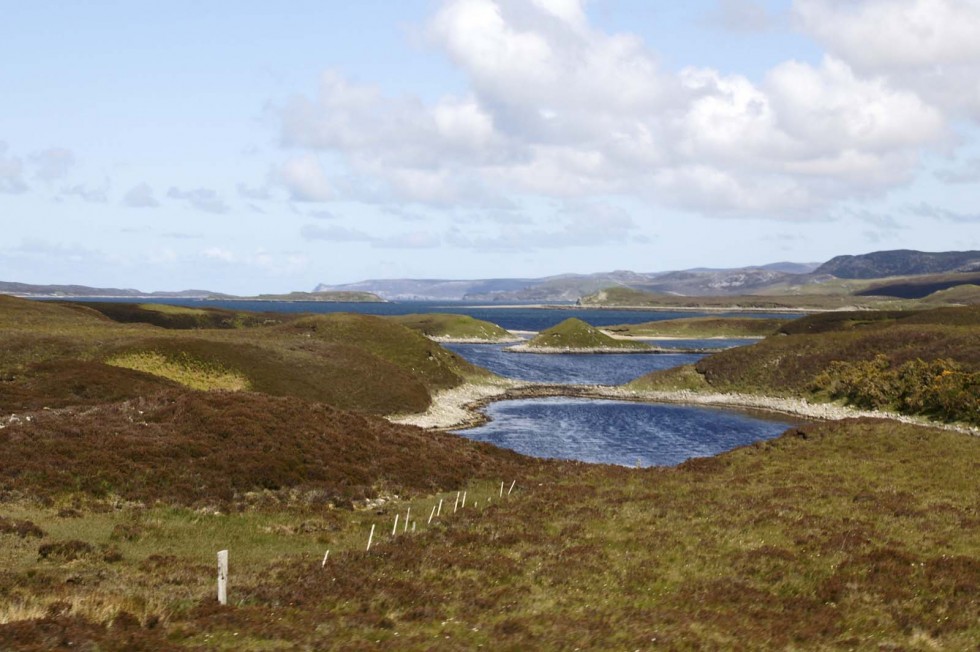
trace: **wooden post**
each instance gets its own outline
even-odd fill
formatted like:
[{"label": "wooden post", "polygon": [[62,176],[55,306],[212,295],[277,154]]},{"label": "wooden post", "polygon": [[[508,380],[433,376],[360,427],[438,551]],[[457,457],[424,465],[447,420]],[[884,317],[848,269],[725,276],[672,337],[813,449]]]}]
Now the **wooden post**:
[{"label": "wooden post", "polygon": [[330,550],[328,549],[325,554],[322,561],[321,566],[321,568],[325,567],[325,565],[328,559]]},{"label": "wooden post", "polygon": [[413,521],[412,524],[412,532],[414,533],[416,530],[416,522]]},{"label": "wooden post", "polygon": [[367,545],[366,551],[370,551],[371,545],[372,545],[373,537],[375,530],[375,524],[372,524]]},{"label": "wooden post", "polygon": [[440,498],[437,509],[436,516],[441,516],[441,511],[443,503],[443,499],[441,498]]},{"label": "wooden post", "polygon": [[509,497],[516,484],[516,478],[512,483],[507,493]]},{"label": "wooden post", "polygon": [[465,509],[467,497],[467,493],[465,490],[463,493],[462,499],[461,508]]},{"label": "wooden post", "polygon": [[217,594],[218,600],[221,605],[227,605],[227,589],[228,567],[228,550],[222,550],[217,553],[218,571],[218,579]]},{"label": "wooden post", "polygon": [[430,516],[428,520],[427,525],[430,525],[436,512],[436,506],[434,505],[430,514]]},{"label": "wooden post", "polygon": [[407,510],[406,517],[404,523],[404,532],[406,532],[407,534],[409,524],[411,511],[411,507],[409,506]]},{"label": "wooden post", "polygon": [[458,510],[459,506],[460,492],[458,491],[457,493],[455,502],[454,507],[454,512],[455,514]]},{"label": "wooden post", "polygon": [[504,485],[504,481],[501,481],[500,488],[499,497],[501,498],[503,497]]},{"label": "wooden post", "polygon": [[396,515],[392,532],[392,537],[396,536],[397,532],[398,523],[399,519],[399,515],[397,513]]}]

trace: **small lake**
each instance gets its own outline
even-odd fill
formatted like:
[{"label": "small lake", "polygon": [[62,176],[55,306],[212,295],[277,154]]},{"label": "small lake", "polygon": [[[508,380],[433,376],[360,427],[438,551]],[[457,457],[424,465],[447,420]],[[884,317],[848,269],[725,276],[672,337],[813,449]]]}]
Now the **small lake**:
[{"label": "small lake", "polygon": [[630,466],[654,466],[675,465],[693,457],[710,456],[755,442],[774,438],[793,425],[795,421],[707,407],[571,398],[548,398],[507,401],[490,404],[484,411],[493,419],[485,425],[457,433],[468,438],[489,443],[535,457],[565,459]]}]

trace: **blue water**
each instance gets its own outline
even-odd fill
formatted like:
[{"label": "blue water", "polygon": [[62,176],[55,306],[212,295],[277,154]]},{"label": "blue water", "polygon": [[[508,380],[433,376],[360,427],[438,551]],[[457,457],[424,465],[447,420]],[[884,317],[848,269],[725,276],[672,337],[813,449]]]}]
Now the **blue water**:
[{"label": "blue water", "polygon": [[[736,411],[702,407],[564,398],[498,402],[485,408],[492,420],[483,426],[458,433],[469,438],[484,441],[529,455],[625,465],[673,465],[692,457],[709,456],[757,441],[776,437],[794,422],[755,416]],[[178,299],[153,300],[158,303],[268,312],[307,313],[355,312],[384,315],[437,312],[463,314],[496,323],[511,331],[541,331],[573,316],[597,326],[719,314],[678,311],[591,310],[572,307],[565,309],[542,309],[525,306],[502,308],[447,302],[343,303],[293,302],[213,301]],[[469,360],[511,379],[562,384],[622,384],[649,372],[695,362],[701,354],[644,354],[546,355],[502,352],[503,345],[449,344],[450,348]],[[657,340],[658,347],[692,348],[720,348],[751,343],[755,340]],[[741,316],[795,318],[796,314],[724,313]]]},{"label": "blue water", "polygon": [[[400,315],[416,313],[439,313],[462,314],[497,324],[508,330],[529,331],[541,331],[571,317],[576,317],[596,326],[643,322],[699,316],[740,316],[782,318],[786,319],[799,318],[800,314],[770,313],[706,313],[691,311],[603,310],[577,308],[571,305],[560,308],[536,308],[528,306],[500,308],[479,304],[444,302],[335,303],[315,302],[285,302],[269,301],[178,299],[151,299],[155,303],[205,308],[210,307],[263,312],[300,313],[318,313],[350,312],[379,315]],[[99,301],[109,301],[145,303],[148,299],[92,299]]]},{"label": "blue water", "polygon": [[567,398],[549,398],[498,402],[488,406],[485,411],[493,420],[483,426],[459,432],[464,436],[536,457],[565,459],[632,466],[674,465],[693,457],[710,456],[758,441],[774,438],[793,425],[792,421],[753,416],[735,411],[703,407]]},{"label": "blue water", "polygon": [[505,377],[519,380],[561,384],[586,384],[619,385],[653,371],[696,362],[703,356],[695,354],[551,354],[515,353],[503,351],[506,345],[488,344],[445,344],[444,346],[458,353],[467,360]]}]

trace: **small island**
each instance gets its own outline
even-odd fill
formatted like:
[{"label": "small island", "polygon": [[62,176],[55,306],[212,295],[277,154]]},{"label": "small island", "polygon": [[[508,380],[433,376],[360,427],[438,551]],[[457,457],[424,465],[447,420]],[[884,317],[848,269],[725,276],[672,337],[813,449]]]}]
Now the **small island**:
[{"label": "small island", "polygon": [[656,353],[660,350],[638,341],[622,340],[613,338],[587,323],[577,318],[569,318],[553,327],[542,331],[526,343],[506,348],[508,352],[542,353]]},{"label": "small island", "polygon": [[420,332],[431,340],[439,342],[472,343],[490,343],[519,342],[521,339],[498,325],[491,322],[477,319],[467,315],[436,313],[414,314],[392,316],[387,318],[404,326]]}]

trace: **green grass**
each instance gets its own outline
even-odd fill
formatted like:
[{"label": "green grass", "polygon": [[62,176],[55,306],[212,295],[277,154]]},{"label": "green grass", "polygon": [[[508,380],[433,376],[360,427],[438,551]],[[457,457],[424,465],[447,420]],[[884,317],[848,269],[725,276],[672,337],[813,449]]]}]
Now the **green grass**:
[{"label": "green grass", "polygon": [[[162,355],[170,366],[218,369],[243,379],[243,383],[255,391],[277,396],[290,396],[374,414],[423,412],[430,404],[432,391],[453,387],[471,378],[484,378],[490,375],[417,332],[384,318],[359,315],[292,316],[270,319],[263,313],[238,313],[208,309],[205,314],[159,311],[131,304],[97,304],[93,307],[0,297],[0,379],[0,411],[92,403],[101,398],[138,398],[168,375],[132,377],[105,368],[104,361],[122,358],[158,359]],[[88,379],[80,374],[83,368],[92,374]],[[161,326],[151,322],[158,319],[166,322]],[[201,319],[214,327],[201,327]]]},{"label": "green grass", "polygon": [[764,337],[778,330],[787,320],[745,317],[697,317],[657,321],[634,324],[626,324],[602,327],[602,330],[622,335],[653,338],[657,337],[698,338],[715,338]]},{"label": "green grass", "polygon": [[650,350],[649,345],[641,342],[614,339],[596,328],[577,318],[569,318],[554,326],[541,332],[526,343],[527,348],[584,349],[611,349],[634,350]]},{"label": "green grass", "polygon": [[204,365],[187,357],[171,359],[161,354],[152,352],[120,354],[106,359],[106,364],[142,372],[168,379],[190,388],[200,390],[215,390],[238,391],[250,389],[250,383],[243,374],[232,372],[214,365]]},{"label": "green grass", "polygon": [[492,341],[498,341],[512,339],[513,335],[498,325],[465,315],[431,313],[387,317],[395,322],[418,331],[428,337],[455,339],[468,339]]}]

